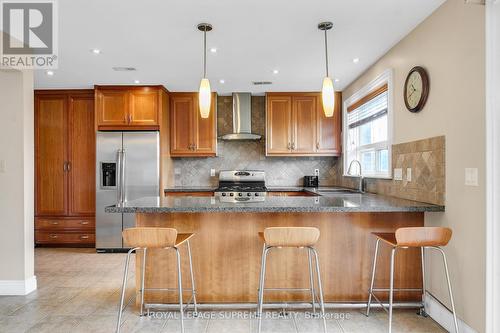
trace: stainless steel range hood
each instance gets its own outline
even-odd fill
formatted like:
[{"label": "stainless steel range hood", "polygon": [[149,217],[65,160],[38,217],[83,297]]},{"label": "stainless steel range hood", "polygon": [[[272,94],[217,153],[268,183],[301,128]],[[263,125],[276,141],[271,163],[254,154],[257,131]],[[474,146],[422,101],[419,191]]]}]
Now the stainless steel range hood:
[{"label": "stainless steel range hood", "polygon": [[233,133],[224,135],[220,137],[223,140],[257,140],[261,139],[261,135],[251,133],[251,93],[232,93],[233,101]]}]

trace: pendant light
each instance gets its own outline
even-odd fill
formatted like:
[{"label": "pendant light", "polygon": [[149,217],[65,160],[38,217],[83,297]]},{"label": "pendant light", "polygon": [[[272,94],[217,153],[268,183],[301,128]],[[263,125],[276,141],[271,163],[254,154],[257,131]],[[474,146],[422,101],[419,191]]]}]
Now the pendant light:
[{"label": "pendant light", "polygon": [[327,33],[333,26],[332,22],[322,22],[318,24],[318,29],[324,31],[325,45],[326,74],[325,78],[323,79],[322,92],[322,101],[324,113],[326,117],[332,117],[334,113],[335,97],[335,93],[332,80],[329,76],[328,55]]},{"label": "pendant light", "polygon": [[211,94],[210,83],[206,75],[206,33],[212,30],[212,26],[207,23],[201,23],[197,26],[198,30],[203,31],[203,45],[204,49],[203,58],[203,77],[201,80],[199,90],[199,106],[200,114],[201,118],[208,118],[210,113],[211,101]]}]

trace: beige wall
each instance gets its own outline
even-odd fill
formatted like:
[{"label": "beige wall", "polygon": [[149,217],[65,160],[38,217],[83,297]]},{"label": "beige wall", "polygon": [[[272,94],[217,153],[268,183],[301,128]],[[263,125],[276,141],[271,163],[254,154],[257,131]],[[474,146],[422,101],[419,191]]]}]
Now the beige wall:
[{"label": "beige wall", "polygon": [[[375,64],[343,91],[343,98],[347,98],[385,70],[391,67],[394,71],[394,144],[442,135],[446,135],[446,213],[426,213],[426,226],[449,226],[454,230],[453,238],[446,250],[448,257],[458,315],[470,326],[479,332],[484,332],[485,327],[485,140],[485,8],[480,5],[466,5],[463,0],[448,0],[420,25],[394,47]],[[409,70],[416,65],[424,66],[429,73],[431,84],[429,99],[423,111],[415,115],[406,110],[403,98],[404,80]],[[443,269],[437,257],[429,255],[429,291],[445,304],[449,304]],[[464,171],[466,167],[479,168],[479,187],[464,186]]]},{"label": "beige wall", "polygon": [[0,237],[0,293],[10,294],[9,290],[17,293],[24,288],[29,290],[36,286],[36,281],[34,277],[34,252],[33,248],[34,230],[33,221],[34,211],[34,175],[33,86],[33,74],[30,70],[25,72],[0,70],[0,160],[4,162],[5,170],[0,173],[0,224],[3,228]]}]

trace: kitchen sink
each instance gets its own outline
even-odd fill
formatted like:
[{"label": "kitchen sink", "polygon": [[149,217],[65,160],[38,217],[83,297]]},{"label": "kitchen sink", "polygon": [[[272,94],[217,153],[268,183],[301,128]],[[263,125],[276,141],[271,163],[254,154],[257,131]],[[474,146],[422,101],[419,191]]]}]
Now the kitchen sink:
[{"label": "kitchen sink", "polygon": [[318,189],[317,193],[321,195],[326,194],[359,194],[361,193],[359,190],[343,188],[331,188],[329,189]]}]

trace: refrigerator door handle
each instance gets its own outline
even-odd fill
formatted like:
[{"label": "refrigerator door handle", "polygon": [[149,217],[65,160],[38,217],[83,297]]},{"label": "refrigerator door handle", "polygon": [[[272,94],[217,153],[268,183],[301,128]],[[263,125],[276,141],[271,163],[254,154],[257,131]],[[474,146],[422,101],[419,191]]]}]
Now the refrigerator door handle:
[{"label": "refrigerator door handle", "polygon": [[122,182],[122,167],[123,169],[122,162],[122,150],[118,148],[117,153],[117,202],[119,205],[122,204],[122,196],[123,186],[121,180]]},{"label": "refrigerator door handle", "polygon": [[125,203],[126,199],[126,190],[125,192],[126,184],[126,175],[125,171],[126,167],[126,154],[125,149],[122,149],[121,154],[122,154],[121,171],[122,172],[121,177],[121,203]]}]

